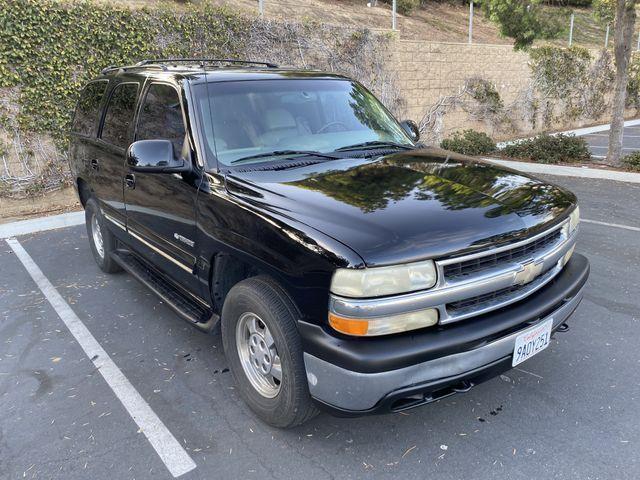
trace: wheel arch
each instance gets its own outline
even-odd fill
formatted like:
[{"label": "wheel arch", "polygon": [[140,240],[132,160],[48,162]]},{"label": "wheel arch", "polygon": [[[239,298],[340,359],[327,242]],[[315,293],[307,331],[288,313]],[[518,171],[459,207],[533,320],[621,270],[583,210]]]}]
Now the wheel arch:
[{"label": "wheel arch", "polygon": [[76,185],[79,199],[83,207],[86,207],[87,202],[92,195],[92,190],[89,185],[87,181],[80,177],[76,178]]}]

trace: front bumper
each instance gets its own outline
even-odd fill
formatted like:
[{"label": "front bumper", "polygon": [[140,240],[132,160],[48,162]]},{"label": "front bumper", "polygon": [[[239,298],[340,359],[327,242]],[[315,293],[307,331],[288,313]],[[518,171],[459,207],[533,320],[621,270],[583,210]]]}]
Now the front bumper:
[{"label": "front bumper", "polygon": [[336,414],[353,415],[404,410],[464,391],[511,368],[512,354],[515,338],[522,330],[552,318],[554,332],[562,326],[581,301],[589,272],[589,263],[585,257],[575,254],[572,259],[552,282],[523,301],[500,310],[459,324],[383,339],[340,339],[311,328],[302,330],[305,347],[304,358],[311,396],[322,406]]}]

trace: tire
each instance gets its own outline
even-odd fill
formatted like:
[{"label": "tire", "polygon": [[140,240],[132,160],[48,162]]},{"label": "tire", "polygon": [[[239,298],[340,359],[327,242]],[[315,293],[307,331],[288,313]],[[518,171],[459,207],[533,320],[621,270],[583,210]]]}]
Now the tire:
[{"label": "tire", "polygon": [[[106,227],[104,218],[101,213],[100,209],[95,198],[90,198],[85,205],[85,221],[91,250],[95,260],[99,267],[106,273],[115,273],[122,270],[120,266],[112,259],[111,254],[116,248],[116,239],[109,229]],[[99,231],[99,235],[94,234]]]},{"label": "tire", "polygon": [[[284,290],[270,277],[258,276],[241,281],[232,288],[226,297],[222,312],[221,327],[223,345],[230,369],[237,383],[240,395],[255,414],[267,424],[281,428],[288,428],[302,424],[318,413],[310,397],[302,353],[301,340],[296,327],[296,320],[299,316],[298,310]],[[265,363],[255,364],[257,358],[264,358],[269,371],[265,376]],[[260,338],[265,340],[268,352],[260,345]],[[281,366],[279,383],[277,377],[277,365]],[[251,323],[256,323],[255,333],[251,333]],[[256,355],[251,357],[250,348],[255,347]],[[270,336],[273,340],[272,349],[269,348]],[[270,356],[270,362],[266,362],[266,356]]]}]

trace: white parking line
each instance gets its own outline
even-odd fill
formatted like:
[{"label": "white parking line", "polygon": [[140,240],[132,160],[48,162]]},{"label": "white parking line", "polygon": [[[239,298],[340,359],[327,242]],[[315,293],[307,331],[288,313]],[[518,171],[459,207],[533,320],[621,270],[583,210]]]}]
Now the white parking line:
[{"label": "white parking line", "polygon": [[[608,146],[599,146],[589,145],[589,148],[596,149],[601,149],[608,150]],[[623,147],[622,150],[626,150],[633,151],[640,149],[636,147]]]},{"label": "white parking line", "polygon": [[[608,138],[609,136],[609,134],[603,134],[595,133],[593,134],[588,134],[583,136],[588,137],[604,137]],[[631,138],[640,138],[640,135],[634,135],[624,134],[624,139]]]},{"label": "white parking line", "polygon": [[[559,132],[558,133],[566,134],[570,134],[578,136],[581,136],[599,132],[608,131],[610,130],[610,124],[605,124],[601,125],[582,128]],[[636,127],[640,124],[640,119],[634,119],[632,120],[628,120],[624,122],[625,129]]]},{"label": "white parking line", "polygon": [[63,298],[42,272],[20,243],[15,238],[8,238],[7,242],[32,278],[71,333],[98,370],[121,403],[139,427],[159,456],[173,477],[177,477],[196,468],[196,464],[144,399],[120,370]]},{"label": "white parking line", "polygon": [[[610,124],[604,124],[595,126],[575,129],[551,133],[552,136],[561,134],[568,135],[583,136],[610,130]],[[626,120],[624,123],[625,130],[640,126],[640,119]],[[517,143],[532,137],[528,137],[504,142],[497,143],[497,148],[502,148],[507,145]]]},{"label": "white parking line", "polygon": [[611,227],[625,229],[627,230],[640,232],[640,227],[637,227],[625,225],[598,221],[586,219],[585,220],[584,218],[579,221],[586,223],[594,224],[598,225]]}]

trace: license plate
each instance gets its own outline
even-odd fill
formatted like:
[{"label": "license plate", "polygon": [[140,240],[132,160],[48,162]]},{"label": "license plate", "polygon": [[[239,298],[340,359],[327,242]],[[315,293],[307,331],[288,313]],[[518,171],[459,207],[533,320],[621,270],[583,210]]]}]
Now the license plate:
[{"label": "license plate", "polygon": [[512,367],[516,366],[542,351],[548,347],[550,341],[553,322],[553,319],[549,319],[541,324],[527,330],[516,337],[513,354]]}]

